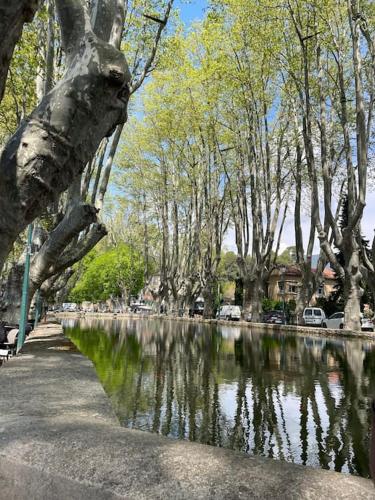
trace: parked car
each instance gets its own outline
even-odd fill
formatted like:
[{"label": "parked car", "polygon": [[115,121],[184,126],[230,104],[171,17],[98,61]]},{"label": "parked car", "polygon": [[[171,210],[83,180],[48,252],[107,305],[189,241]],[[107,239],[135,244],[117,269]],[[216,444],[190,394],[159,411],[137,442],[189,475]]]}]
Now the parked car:
[{"label": "parked car", "polygon": [[144,303],[133,303],[130,307],[130,311],[133,313],[139,313],[148,314],[153,312],[152,307],[151,307]]},{"label": "parked car", "polygon": [[362,313],[361,315],[361,327],[362,331],[374,331],[374,323],[372,319],[365,317]]},{"label": "parked car", "polygon": [[310,326],[322,326],[323,321],[327,318],[324,312],[321,308],[309,307],[304,309],[303,314],[303,320],[305,325]]},{"label": "parked car", "polygon": [[271,310],[264,314],[263,318],[263,322],[265,323],[272,324],[287,324],[287,318],[284,312],[280,310]]},{"label": "parked car", "polygon": [[250,322],[252,321],[252,313],[250,312],[251,313],[247,313],[244,318],[245,321]]},{"label": "parked car", "polygon": [[198,300],[194,302],[193,315],[198,315],[202,316],[204,311],[204,301],[202,300]]},{"label": "parked car", "polygon": [[322,321],[322,325],[324,328],[339,329],[343,329],[345,321],[344,320],[345,317],[344,312],[336,312],[328,318]]},{"label": "parked car", "polygon": [[64,303],[63,302],[62,307],[63,312],[76,312],[78,309],[78,305],[75,303]]},{"label": "parked car", "polygon": [[241,318],[241,310],[239,306],[231,305],[225,305],[221,307],[220,308],[217,316],[219,320],[220,319],[224,319],[232,321],[239,321]]}]

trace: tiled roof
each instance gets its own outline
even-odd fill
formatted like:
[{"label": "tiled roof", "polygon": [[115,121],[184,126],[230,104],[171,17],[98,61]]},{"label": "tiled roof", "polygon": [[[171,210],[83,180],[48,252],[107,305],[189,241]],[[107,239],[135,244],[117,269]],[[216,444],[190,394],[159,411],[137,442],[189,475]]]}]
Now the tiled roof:
[{"label": "tiled roof", "polygon": [[[323,277],[329,279],[336,279],[336,275],[335,271],[331,268],[327,266],[323,271]],[[315,274],[316,270],[316,269],[312,269],[312,270]]]},{"label": "tiled roof", "polygon": [[[298,266],[296,265],[288,265],[283,267],[285,267],[285,276],[290,276],[299,277],[301,276],[301,272]],[[277,271],[281,274],[283,274],[280,269],[281,266],[277,267],[275,267],[272,271],[272,273],[276,271],[277,273]]]},{"label": "tiled roof", "polygon": [[294,265],[288,265],[290,266],[286,266],[286,269],[285,274],[291,276],[301,276],[301,271],[298,266]]},{"label": "tiled roof", "polygon": [[[294,265],[291,265],[285,266],[286,270],[285,271],[285,276],[293,276],[298,277],[302,275],[300,268],[296,265],[292,264]],[[331,268],[327,266],[324,270],[323,273],[323,277],[329,279],[335,279],[336,275],[335,271]],[[280,268],[275,268],[275,270],[278,270],[281,274]],[[316,273],[316,269],[312,269],[312,272]]]}]

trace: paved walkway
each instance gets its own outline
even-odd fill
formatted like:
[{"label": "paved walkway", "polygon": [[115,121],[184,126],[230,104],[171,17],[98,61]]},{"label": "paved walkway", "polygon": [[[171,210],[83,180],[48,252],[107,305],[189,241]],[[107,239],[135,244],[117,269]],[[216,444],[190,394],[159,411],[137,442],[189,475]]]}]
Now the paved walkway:
[{"label": "paved walkway", "polygon": [[135,499],[308,499],[375,499],[375,491],[370,480],[256,457],[249,457],[232,451],[186,442],[176,441],[147,433],[125,429],[119,426],[90,361],[77,352],[70,342],[61,335],[60,326],[47,325],[39,328],[25,346],[22,355],[12,359],[0,368],[0,498],[10,500],[58,500]]}]

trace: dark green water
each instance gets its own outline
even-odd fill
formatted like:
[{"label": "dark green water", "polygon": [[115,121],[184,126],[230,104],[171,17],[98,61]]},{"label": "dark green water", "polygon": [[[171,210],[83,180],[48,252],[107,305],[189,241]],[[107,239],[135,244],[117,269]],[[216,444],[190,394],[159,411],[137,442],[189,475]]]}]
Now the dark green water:
[{"label": "dark green water", "polygon": [[82,353],[93,361],[100,379],[122,424],[127,427],[155,432],[171,437],[240,450],[245,452],[365,476],[369,476],[370,399],[375,393],[375,343],[366,341],[255,333],[246,328],[143,319],[107,321],[87,319],[75,322],[70,320],[65,321],[66,332]]}]

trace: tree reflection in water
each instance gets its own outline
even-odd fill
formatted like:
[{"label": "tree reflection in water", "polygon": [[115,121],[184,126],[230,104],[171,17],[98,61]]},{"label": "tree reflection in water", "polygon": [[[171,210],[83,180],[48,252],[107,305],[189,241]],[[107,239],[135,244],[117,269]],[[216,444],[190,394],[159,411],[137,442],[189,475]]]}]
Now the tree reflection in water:
[{"label": "tree reflection in water", "polygon": [[366,341],[256,333],[246,328],[143,319],[114,321],[86,319],[66,326],[66,332],[81,351],[94,362],[99,377],[122,424],[127,427],[151,431],[165,435],[233,449],[274,458],[367,476],[369,472],[368,457],[370,422],[370,400],[375,388],[375,343]]}]

